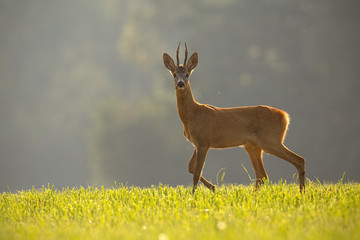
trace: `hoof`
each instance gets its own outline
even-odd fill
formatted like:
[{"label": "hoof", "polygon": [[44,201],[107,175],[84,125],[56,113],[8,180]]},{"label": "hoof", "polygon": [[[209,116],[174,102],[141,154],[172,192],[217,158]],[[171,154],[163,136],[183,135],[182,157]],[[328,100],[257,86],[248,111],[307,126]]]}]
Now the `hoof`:
[{"label": "hoof", "polygon": [[300,185],[300,193],[303,194],[305,193],[305,185]]},{"label": "hoof", "polygon": [[194,194],[197,187],[196,185],[194,186],[193,187],[192,193]]}]

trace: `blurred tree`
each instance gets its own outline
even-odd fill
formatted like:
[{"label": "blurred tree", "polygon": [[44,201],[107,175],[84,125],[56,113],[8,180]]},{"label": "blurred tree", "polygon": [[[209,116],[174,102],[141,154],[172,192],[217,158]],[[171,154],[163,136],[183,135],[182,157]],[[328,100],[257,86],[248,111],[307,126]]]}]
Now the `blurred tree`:
[{"label": "blurred tree", "polygon": [[[348,15],[344,23],[348,26],[343,41],[353,34],[354,42],[359,36],[354,19],[358,18],[354,11],[348,14],[345,10],[355,3],[341,4],[339,11],[337,2],[319,2],[315,4],[309,1],[296,2],[278,1],[220,1],[132,1],[128,6],[128,15],[117,44],[120,56],[127,62],[141,69],[146,77],[140,83],[146,86],[142,92],[136,92],[135,100],[118,100],[118,107],[104,108],[95,121],[103,124],[104,129],[97,128],[92,148],[98,152],[96,161],[106,166],[104,171],[107,179],[111,181],[117,176],[132,183],[143,184],[151,182],[151,178],[144,180],[148,169],[154,170],[157,181],[163,176],[167,176],[165,163],[171,162],[185,171],[187,162],[191,154],[191,145],[180,139],[181,125],[176,113],[175,98],[168,95],[173,93],[172,82],[162,65],[161,53],[165,51],[174,57],[177,41],[187,41],[190,51],[199,51],[200,62],[191,79],[197,100],[220,106],[268,104],[288,111],[294,118],[289,135],[297,135],[296,140],[290,138],[290,144],[296,146],[305,157],[310,157],[308,165],[311,173],[314,168],[319,169],[324,151],[328,151],[327,158],[332,158],[341,151],[336,148],[328,149],[329,142],[321,140],[329,125],[322,125],[323,129],[317,133],[309,129],[309,125],[314,127],[321,122],[323,116],[352,124],[352,121],[333,109],[335,105],[328,105],[327,102],[338,101],[341,93],[344,101],[348,102],[348,92],[354,82],[351,77],[339,81],[331,75],[331,66],[339,64],[335,56],[342,53],[346,46],[335,44],[322,45],[329,35],[335,39],[341,39],[331,33],[333,24],[339,21],[342,16]],[[345,56],[352,55],[356,57],[343,62],[341,69],[354,72],[353,64],[360,55],[347,52]],[[332,127],[340,135],[353,136],[351,148],[359,145],[357,136]],[[233,163],[214,163],[206,168],[212,174],[225,165]],[[238,159],[238,151],[229,151],[223,158]],[[179,179],[172,175],[174,182],[184,181],[190,176],[180,174]],[[309,146],[307,139],[316,133],[316,144]],[[247,178],[230,176],[230,181],[243,180]],[[279,166],[271,162],[270,171],[276,171]],[[166,96],[157,96],[157,88],[163,93],[167,92]],[[278,174],[279,177],[292,177],[292,172],[285,176]],[[147,164],[145,159],[151,159],[151,167]],[[355,118],[359,119],[358,112],[353,112]],[[332,92],[322,92],[326,87]],[[132,175],[137,171],[142,177]],[[343,50],[331,51],[335,47]],[[344,76],[345,71],[337,74]],[[168,170],[178,174],[176,170]],[[351,41],[351,46],[357,45]],[[159,115],[159,108],[163,110]],[[106,156],[100,154],[106,152]]]},{"label": "blurred tree", "polygon": [[[155,184],[160,181],[172,184],[191,183],[191,177],[186,173],[187,163],[192,153],[192,146],[182,137],[182,126],[177,114],[172,80],[162,63],[162,53],[167,52],[174,57],[178,41],[187,41],[190,52],[198,51],[200,63],[191,78],[195,98],[200,102],[224,107],[230,106],[266,104],[288,111],[292,117],[286,144],[307,159],[307,175],[334,181],[345,172],[349,179],[360,180],[357,173],[360,167],[356,151],[360,148],[359,127],[360,114],[357,109],[360,68],[359,32],[358,27],[360,2],[351,0],[341,1],[331,0],[314,2],[309,0],[294,2],[279,0],[244,1],[224,0],[116,1],[112,0],[96,1],[75,0],[71,2],[34,0],[30,2],[4,1],[0,3],[0,184],[0,191],[13,186],[37,186],[51,182],[61,186],[91,182],[92,174],[96,175],[94,182],[112,184],[114,180],[141,185]],[[226,182],[250,182],[242,167],[242,162],[251,174],[251,165],[246,154],[237,150],[209,153],[205,173],[213,182],[219,168],[227,167]],[[265,163],[271,179],[284,178],[291,179],[295,170],[280,160],[265,156]]]}]

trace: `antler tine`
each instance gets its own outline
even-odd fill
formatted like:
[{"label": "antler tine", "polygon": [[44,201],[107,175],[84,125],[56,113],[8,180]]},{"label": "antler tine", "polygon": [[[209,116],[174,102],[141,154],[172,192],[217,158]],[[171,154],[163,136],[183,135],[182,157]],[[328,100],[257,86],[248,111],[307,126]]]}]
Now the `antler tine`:
[{"label": "antler tine", "polygon": [[176,52],[177,66],[179,66],[179,53],[180,43],[181,43],[180,41]]},{"label": "antler tine", "polygon": [[185,41],[185,54],[184,67],[186,64],[188,54],[187,45]]}]

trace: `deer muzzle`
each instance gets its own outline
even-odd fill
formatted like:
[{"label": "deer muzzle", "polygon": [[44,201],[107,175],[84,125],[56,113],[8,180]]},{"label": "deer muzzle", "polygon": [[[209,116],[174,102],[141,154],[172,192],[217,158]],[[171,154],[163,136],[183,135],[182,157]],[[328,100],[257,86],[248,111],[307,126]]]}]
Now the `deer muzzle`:
[{"label": "deer muzzle", "polygon": [[185,86],[185,82],[183,80],[179,80],[177,83],[177,88],[184,88]]}]

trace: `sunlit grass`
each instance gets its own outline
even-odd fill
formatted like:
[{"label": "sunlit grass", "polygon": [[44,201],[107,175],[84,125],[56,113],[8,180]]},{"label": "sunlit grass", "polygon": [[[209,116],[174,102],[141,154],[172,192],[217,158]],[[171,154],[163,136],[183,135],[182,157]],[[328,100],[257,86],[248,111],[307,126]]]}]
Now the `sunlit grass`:
[{"label": "sunlit grass", "polygon": [[17,193],[4,193],[0,195],[0,239],[318,239],[357,239],[360,234],[360,183],[321,184],[309,182],[304,195],[299,193],[298,185],[281,182],[277,184],[267,184],[254,193],[253,186],[220,186],[215,194],[200,186],[194,196],[191,187],[170,187],[161,185],[148,188],[126,187],[116,187],[109,189],[92,187],[56,190],[52,187],[45,187],[39,190],[22,191]]}]

